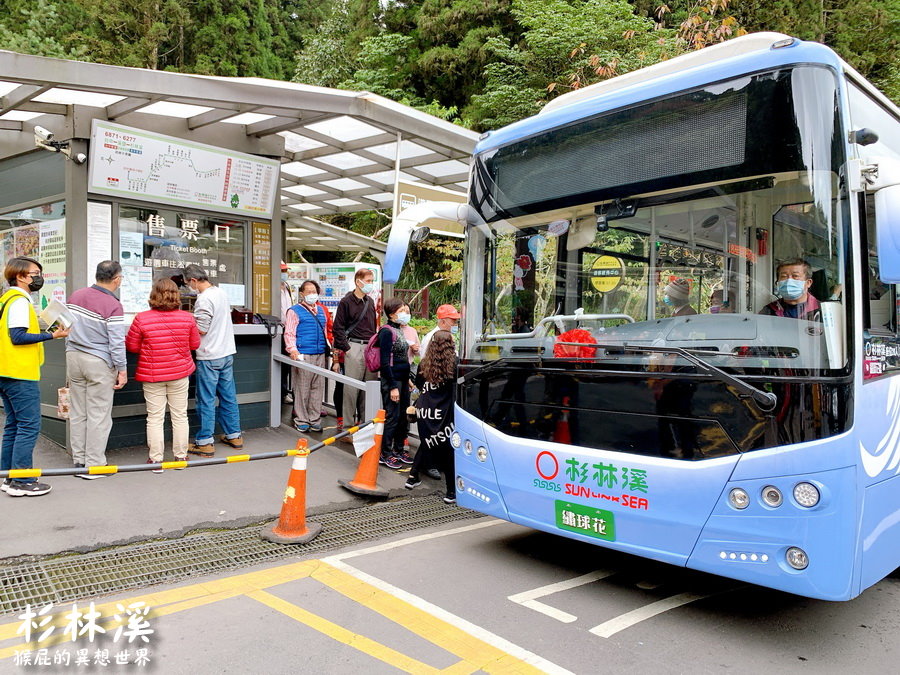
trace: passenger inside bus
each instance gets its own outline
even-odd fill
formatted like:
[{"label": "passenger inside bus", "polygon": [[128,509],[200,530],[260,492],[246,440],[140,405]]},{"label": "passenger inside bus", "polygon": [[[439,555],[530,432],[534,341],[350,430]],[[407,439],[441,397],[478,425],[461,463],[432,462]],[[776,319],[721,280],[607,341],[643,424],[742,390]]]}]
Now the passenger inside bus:
[{"label": "passenger inside bus", "polygon": [[730,298],[726,300],[724,297],[724,288],[717,288],[712,291],[709,298],[710,313],[714,314],[719,313],[733,313],[732,302]]},{"label": "passenger inside bus", "polygon": [[810,264],[803,259],[797,258],[779,263],[776,269],[776,278],[775,293],[778,299],[764,307],[760,314],[803,319],[813,321],[821,321],[821,315],[819,303],[809,290],[812,283],[812,276]]},{"label": "passenger inside bus", "polygon": [[675,278],[668,283],[664,289],[664,302],[668,307],[672,309],[672,316],[674,317],[698,314],[696,311],[689,303],[690,284],[686,279],[680,278]]}]

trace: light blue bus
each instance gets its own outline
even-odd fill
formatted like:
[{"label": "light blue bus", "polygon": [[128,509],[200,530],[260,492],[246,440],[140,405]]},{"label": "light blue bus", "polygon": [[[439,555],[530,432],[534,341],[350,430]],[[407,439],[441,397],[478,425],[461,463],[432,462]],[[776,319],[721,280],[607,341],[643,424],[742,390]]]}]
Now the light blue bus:
[{"label": "light blue bus", "polygon": [[[772,33],[749,35],[561,96],[538,115],[483,136],[474,154],[468,206],[455,211],[466,226],[463,343],[454,437],[459,505],[526,526],[652,559],[820,599],[852,599],[900,565],[900,336],[900,110],[827,47]],[[397,226],[391,237],[400,243],[416,223]],[[385,268],[388,279],[399,255],[396,244]]]}]

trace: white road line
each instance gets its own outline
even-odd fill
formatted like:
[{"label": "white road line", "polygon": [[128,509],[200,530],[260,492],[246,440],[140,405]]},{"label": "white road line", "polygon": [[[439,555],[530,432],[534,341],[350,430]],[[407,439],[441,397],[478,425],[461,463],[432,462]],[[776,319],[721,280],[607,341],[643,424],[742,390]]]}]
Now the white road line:
[{"label": "white road line", "polygon": [[417,536],[367,548],[323,558],[323,562],[327,563],[418,608],[523,661],[552,675],[575,675],[572,672],[444,609],[387,582],[359,570],[344,562],[345,559],[388,550],[410,544],[467,532],[503,523],[506,521],[493,520],[485,523],[479,523],[450,530]]},{"label": "white road line", "polygon": [[581,576],[547,585],[538,588],[508,596],[509,600],[544,614],[564,623],[571,623],[577,620],[576,616],[537,601],[538,598],[564,591],[602,579],[614,573],[608,570],[598,570]]},{"label": "white road line", "polygon": [[369,554],[387,551],[398,547],[476,530],[507,523],[505,521],[493,519],[486,522],[481,522],[449,530],[420,535],[352,551],[337,554],[324,559],[329,563]]},{"label": "white road line", "polygon": [[672,609],[682,606],[689,603],[709,597],[714,594],[683,593],[666,598],[623,614],[592,628],[589,632],[603,638],[607,638],[640,622]]}]

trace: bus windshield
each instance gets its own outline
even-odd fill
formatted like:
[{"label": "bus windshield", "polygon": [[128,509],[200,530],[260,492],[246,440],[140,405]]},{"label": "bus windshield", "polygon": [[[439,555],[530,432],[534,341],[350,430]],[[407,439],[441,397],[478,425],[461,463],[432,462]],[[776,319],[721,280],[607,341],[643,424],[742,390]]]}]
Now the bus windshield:
[{"label": "bus windshield", "polygon": [[847,367],[848,310],[845,300],[849,238],[835,76],[822,67],[798,67],[746,77],[581,121],[476,156],[472,190],[473,221],[469,228],[466,358],[473,361],[504,359],[539,361],[547,365],[575,359],[581,368],[636,368],[642,371],[689,364],[668,348],[684,348],[720,369],[745,374],[791,369],[793,375],[836,375]]}]

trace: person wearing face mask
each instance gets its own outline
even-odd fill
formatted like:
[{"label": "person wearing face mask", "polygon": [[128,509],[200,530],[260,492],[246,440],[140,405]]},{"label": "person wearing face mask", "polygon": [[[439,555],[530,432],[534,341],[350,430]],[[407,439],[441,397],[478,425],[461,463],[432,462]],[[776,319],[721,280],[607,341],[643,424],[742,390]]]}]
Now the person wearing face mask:
[{"label": "person wearing face mask", "polygon": [[680,278],[674,278],[664,289],[664,296],[663,300],[667,307],[671,308],[673,317],[692,315],[697,313],[689,303],[690,284],[686,279]]},{"label": "person wearing face mask", "polygon": [[[354,289],[341,299],[336,310],[334,320],[334,349],[342,353],[344,374],[360,381],[376,379],[376,375],[368,371],[365,365],[365,348],[369,340],[376,332],[378,327],[375,305],[369,295],[374,289],[374,274],[371,269],[358,269],[354,277]],[[363,421],[365,397],[361,390],[345,385],[342,404],[342,411],[347,427]],[[334,371],[339,369],[339,358],[335,358]]]},{"label": "person wearing face mask", "polygon": [[[112,426],[112,409],[115,390],[121,389],[127,382],[126,349],[125,345],[126,331],[123,307],[115,294],[121,286],[123,272],[120,263],[107,259],[97,265],[94,285],[77,290],[68,298],[67,305],[74,318],[66,345],[66,363],[70,392],[69,434],[72,458],[76,468],[106,465],[106,446]],[[88,481],[104,475],[84,472],[77,476]]]},{"label": "person wearing face mask", "polygon": [[438,307],[436,312],[437,326],[424,336],[421,343],[421,352],[423,360],[431,340],[436,332],[440,330],[448,331],[454,336],[454,341],[458,340],[459,324],[461,316],[454,306],[449,304],[445,304]]},{"label": "person wearing face mask", "polygon": [[[10,289],[0,297],[0,393],[6,417],[0,454],[0,471],[31,469],[34,446],[41,429],[41,409],[39,385],[40,369],[44,361],[43,342],[55,338],[65,338],[69,330],[60,328],[53,332],[41,331],[30,294],[43,287],[42,266],[32,258],[18,257],[10,259],[5,268],[4,275]],[[3,479],[0,490],[13,497],[44,495],[52,489],[50,485],[38,482],[33,478]]]},{"label": "person wearing face mask", "polygon": [[[289,356],[296,361],[301,361],[325,369],[332,342],[332,323],[328,309],[319,302],[320,290],[319,284],[313,280],[306,280],[301,284],[300,293],[301,301],[293,306],[287,314],[285,322],[284,343]],[[293,375],[293,388],[295,428],[301,432],[321,432],[320,416],[325,390],[325,377],[297,367]]]},{"label": "person wearing face mask", "polygon": [[776,270],[775,293],[778,299],[764,307],[760,314],[801,319],[813,321],[821,321],[821,314],[819,302],[809,291],[812,284],[811,266],[803,259],[797,258],[778,263]]},{"label": "person wearing face mask", "polygon": [[412,464],[413,460],[404,446],[408,435],[408,422],[406,411],[410,404],[410,383],[411,367],[409,357],[409,344],[405,338],[403,328],[408,325],[411,318],[409,307],[400,298],[391,298],[384,304],[384,310],[389,322],[379,330],[377,339],[380,355],[380,366],[382,406],[386,413],[381,452],[380,463],[392,469],[400,469],[405,464]]},{"label": "person wearing face mask", "polygon": [[731,300],[724,300],[724,289],[719,288],[712,291],[709,299],[710,307],[710,313],[714,314],[721,313],[733,313],[733,310],[731,306]]}]

